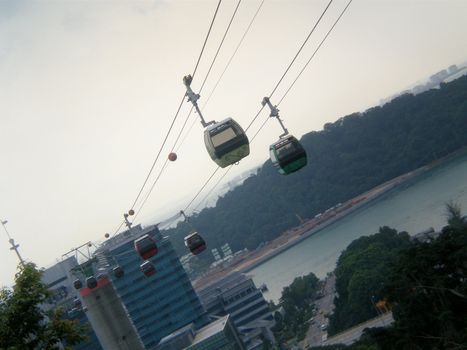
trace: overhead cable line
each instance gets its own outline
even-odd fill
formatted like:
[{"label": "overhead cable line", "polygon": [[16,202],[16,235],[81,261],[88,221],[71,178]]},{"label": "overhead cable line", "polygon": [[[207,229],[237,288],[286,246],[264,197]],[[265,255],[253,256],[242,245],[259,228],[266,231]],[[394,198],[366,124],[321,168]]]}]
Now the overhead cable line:
[{"label": "overhead cable line", "polygon": [[[171,132],[180,112],[182,106],[184,102],[185,95],[184,93],[180,102],[174,117],[166,134],[162,144],[159,150],[155,159],[152,164],[150,169],[132,205],[131,204],[131,209],[135,209],[134,208],[142,193],[152,173],[157,162]],[[194,69],[192,75],[194,77],[196,73],[201,59],[212,29],[214,23],[220,6],[223,0],[219,0],[214,14],[210,24],[209,29],[204,41],[201,51],[199,55]],[[124,223],[123,221],[118,227],[118,228],[113,235],[115,235],[120,230]]]},{"label": "overhead cable line", "polygon": [[[280,100],[277,105],[279,105],[289,92],[292,88],[303,72],[319,50],[341,18],[347,10],[353,0],[350,0],[338,17],[316,49],[310,58],[306,63]],[[331,0],[328,4],[319,18],[306,38],[304,42],[280,79],[269,96],[270,97],[273,95],[296,59],[306,43],[310,37],[328,9],[332,2]],[[227,174],[231,170],[232,166],[227,169],[227,170],[218,180],[208,193],[203,198],[198,204],[195,208],[195,210],[205,201],[222,180]],[[252,138],[250,142],[252,142],[263,128],[269,119],[269,116],[261,125]],[[255,116],[252,121],[246,129],[247,131],[260,114],[264,106],[263,106]],[[212,174],[210,178],[212,178]]]},{"label": "overhead cable line", "polygon": [[[329,30],[326,34],[313,53],[289,87],[281,98],[276,106],[279,106],[280,104],[285,98],[300,77],[309,64],[327,39],[335,27],[347,10],[353,0],[349,0],[349,1]],[[253,141],[258,134],[262,129],[270,118],[268,117],[262,124],[253,137],[251,141]]]},{"label": "overhead cable line", "polygon": [[193,79],[195,75],[205,48],[208,40],[214,23],[220,6],[222,2],[222,0],[219,0],[214,14],[212,20],[207,34],[204,42],[199,56],[192,74]]},{"label": "overhead cable line", "polygon": [[[333,1],[334,0],[330,0],[329,2],[310,31],[302,44],[282,75],[278,82],[276,84],[269,96],[271,98],[283,80],[290,69],[301,52],[313,33],[320,22],[329,8]],[[218,167],[210,176],[206,182],[203,185],[200,191],[196,195],[195,197],[186,208],[188,208],[205,187],[210,180],[219,169]],[[245,130],[245,133],[249,129],[261,113],[264,107],[264,104],[254,117]],[[221,179],[225,176],[227,172],[221,177]],[[262,3],[259,5],[262,6]]]},{"label": "overhead cable line", "polygon": [[[207,72],[205,76],[201,86],[200,91],[201,92],[207,80],[216,61],[220,51],[234,19],[237,13],[242,0],[238,0],[237,4],[232,15],[224,33],[220,43],[218,47]],[[168,163],[168,159],[166,159],[158,175],[154,181],[142,202],[139,209],[136,213],[134,219],[138,215],[144,206],[148,199],[152,191],[159,180],[162,174],[165,170]],[[177,136],[172,148],[170,152],[173,152],[181,136],[189,118],[193,110],[193,106],[189,112]],[[203,45],[202,52],[206,46],[207,41],[206,39]],[[196,70],[200,62],[199,58],[198,60],[195,69]],[[218,13],[219,6],[216,8],[216,14]],[[212,28],[212,21],[209,31],[210,32]],[[221,1],[217,4],[220,5]]]},{"label": "overhead cable line", "polygon": [[277,106],[281,103],[295,84],[314,57],[333,30],[334,28],[340,20],[341,18],[345,13],[352,2],[354,0],[350,0],[345,7],[331,27],[330,29],[324,37],[311,56],[306,63],[292,83],[281,98],[278,103]]},{"label": "overhead cable line", "polygon": [[[289,64],[279,80],[276,84],[272,91],[269,95],[269,98],[271,98],[283,80],[295,61],[308,41],[318,25],[330,6],[334,0],[330,0],[326,7],[309,33],[297,52],[290,63]],[[258,117],[265,106],[263,105],[245,130],[246,132]]]},{"label": "overhead cable line", "polygon": [[197,211],[201,204],[205,202],[214,190],[219,184],[222,180],[229,172],[233,167],[233,165],[232,165],[228,167],[228,168],[224,173],[216,182],[213,186],[203,198],[199,201],[197,206],[195,207],[193,211]]},{"label": "overhead cable line", "polygon": [[203,185],[194,197],[188,204],[185,208],[184,211],[186,212],[187,210],[200,194],[204,189],[210,181],[220,168],[219,165],[205,182]]},{"label": "overhead cable line", "polygon": [[[230,65],[233,59],[236,55],[251,27],[255,20],[263,5],[265,0],[262,0],[255,13],[248,25],[242,36],[233,53],[229,59],[223,71],[216,82],[216,83],[205,101],[201,110],[204,110],[210,99],[214,93]],[[191,131],[195,124],[197,120],[195,118],[190,126],[188,130],[183,137],[181,142],[177,147],[175,151],[176,153],[179,150]]]}]

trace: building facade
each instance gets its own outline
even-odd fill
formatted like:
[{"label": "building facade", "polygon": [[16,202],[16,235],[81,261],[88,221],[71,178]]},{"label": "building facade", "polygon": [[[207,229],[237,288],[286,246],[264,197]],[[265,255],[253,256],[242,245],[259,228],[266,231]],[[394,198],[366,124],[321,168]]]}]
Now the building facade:
[{"label": "building facade", "polygon": [[258,349],[262,347],[262,337],[266,337],[270,342],[274,343],[274,338],[270,329],[274,326],[274,320],[268,304],[264,298],[261,291],[256,287],[252,279],[238,272],[235,272],[203,288],[198,289],[197,292],[205,309],[210,316],[217,317],[229,315],[233,323],[240,333],[240,335],[247,349]]},{"label": "building facade", "polygon": [[212,322],[206,326],[198,330],[195,335],[191,345],[185,348],[187,350],[246,350],[241,339],[238,334],[236,329],[232,323],[229,314]]},{"label": "building facade", "polygon": [[64,311],[64,316],[66,319],[75,320],[86,327],[87,331],[87,340],[73,347],[74,350],[102,350],[100,343],[91,325],[87,316],[87,309],[83,308],[78,293],[73,286],[74,277],[71,273],[71,270],[76,267],[78,263],[75,257],[69,257],[42,271],[42,282],[46,284],[52,295],[43,306],[47,310],[59,307]]},{"label": "building facade", "polygon": [[[124,275],[118,278],[112,274],[108,274],[143,342],[147,349],[154,348],[162,338],[186,325],[193,323],[197,327],[203,326],[207,323],[208,319],[187,275],[180,262],[172,245],[167,237],[163,237],[156,226],[151,226],[143,229],[138,225],[109,239],[102,244],[97,253],[98,263],[102,271],[109,271],[118,266],[123,269]],[[159,252],[149,260],[157,270],[153,276],[146,277],[140,270],[140,266],[143,261],[134,248],[134,240],[146,234],[156,240]]]}]

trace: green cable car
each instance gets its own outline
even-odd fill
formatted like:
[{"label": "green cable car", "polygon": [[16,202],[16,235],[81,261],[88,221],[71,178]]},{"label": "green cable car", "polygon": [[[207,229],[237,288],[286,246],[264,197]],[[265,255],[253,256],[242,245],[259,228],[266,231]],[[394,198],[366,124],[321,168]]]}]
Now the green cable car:
[{"label": "green cable car", "polygon": [[285,175],[295,172],[307,165],[307,155],[305,150],[298,140],[292,135],[288,135],[288,136],[280,139],[276,142],[270,146],[270,158],[274,166],[277,167],[280,174]]},{"label": "green cable car", "polygon": [[272,105],[268,97],[264,97],[262,103],[263,106],[268,105],[271,110],[270,117],[273,117],[277,119],[284,132],[279,136],[279,140],[269,147],[270,153],[270,158],[274,166],[278,168],[279,173],[283,175],[287,175],[297,171],[307,165],[307,155],[305,150],[298,140],[288,132],[279,116],[279,111],[277,107]]}]

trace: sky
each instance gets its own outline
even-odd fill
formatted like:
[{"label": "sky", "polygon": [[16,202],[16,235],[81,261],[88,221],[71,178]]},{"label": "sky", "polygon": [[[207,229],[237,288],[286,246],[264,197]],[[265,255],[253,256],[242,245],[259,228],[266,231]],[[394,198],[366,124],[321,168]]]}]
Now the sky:
[{"label": "sky", "polygon": [[[8,220],[7,229],[18,243],[23,257],[41,266],[50,266],[67,251],[88,241],[102,241],[106,232],[113,233],[134,201],[159,150],[185,90],[182,78],[193,71],[217,4],[217,0],[153,1],[56,0],[50,1],[0,0],[0,219]],[[280,106],[280,115],[290,132],[299,137],[341,117],[377,105],[381,99],[403,90],[452,64],[459,64],[467,60],[467,2],[462,0],[355,0]],[[205,120],[220,120],[231,116],[245,128],[260,109],[262,98],[270,94],[327,4],[328,0],[265,0],[250,30],[203,110]],[[177,151],[178,161],[169,163],[135,222],[145,225],[164,219],[185,207],[216,167],[204,148],[203,129],[196,115],[191,115],[187,125],[195,124]],[[201,94],[200,107],[204,105],[262,0],[243,0]],[[310,39],[271,99],[273,105],[280,99],[348,1],[334,0]],[[192,85],[195,92],[199,91],[238,0],[223,0]],[[268,158],[268,147],[281,133],[278,123],[270,119],[251,145],[251,154],[232,169],[224,182],[261,164]],[[10,248],[5,232],[0,232],[0,286],[12,284],[18,260]],[[184,103],[149,183],[153,183],[189,112],[190,104]],[[248,133],[250,139],[269,114],[264,109]],[[224,173],[219,170],[210,185]]]}]

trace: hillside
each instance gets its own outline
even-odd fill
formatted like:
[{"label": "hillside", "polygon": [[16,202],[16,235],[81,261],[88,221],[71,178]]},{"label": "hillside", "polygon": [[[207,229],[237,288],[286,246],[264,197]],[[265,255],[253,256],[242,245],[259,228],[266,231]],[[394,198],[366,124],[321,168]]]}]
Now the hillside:
[{"label": "hillside", "polygon": [[[298,172],[287,176],[279,175],[269,160],[265,162],[256,175],[249,177],[243,184],[219,198],[215,207],[205,209],[191,219],[192,224],[203,235],[210,249],[228,242],[234,251],[245,248],[254,249],[262,242],[271,240],[287,229],[299,223],[295,214],[309,218],[338,203],[343,202],[388,180],[429,163],[467,145],[467,75],[441,87],[415,96],[408,94],[397,98],[381,107],[374,107],[362,113],[354,113],[339,119],[335,122],[325,124],[323,130],[307,133],[300,140],[308,153],[308,166]],[[179,223],[177,227],[168,231],[176,249],[181,255],[186,253],[182,238],[190,231],[185,223]],[[203,259],[212,259],[211,254],[202,254]]]}]

